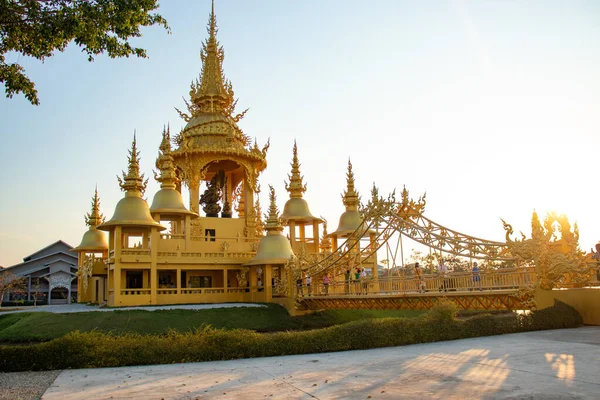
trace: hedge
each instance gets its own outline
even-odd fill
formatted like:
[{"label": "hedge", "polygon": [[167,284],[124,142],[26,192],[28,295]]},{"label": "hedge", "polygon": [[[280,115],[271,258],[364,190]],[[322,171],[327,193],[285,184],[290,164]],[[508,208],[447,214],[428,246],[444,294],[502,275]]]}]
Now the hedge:
[{"label": "hedge", "polygon": [[115,335],[97,332],[73,332],[52,341],[26,346],[0,346],[0,372],[107,367],[210,361],[353,350],[403,345],[547,329],[570,328],[583,325],[583,320],[579,313],[568,305],[558,302],[555,306],[525,315],[495,316],[489,314],[479,315],[464,320],[456,319],[456,307],[451,302],[440,305],[421,317],[407,319],[403,318],[371,319],[352,322],[327,328],[308,331],[282,332],[267,334],[246,330],[227,330],[204,327],[193,332],[183,333],[172,331],[165,335],[147,335],[133,334]]}]

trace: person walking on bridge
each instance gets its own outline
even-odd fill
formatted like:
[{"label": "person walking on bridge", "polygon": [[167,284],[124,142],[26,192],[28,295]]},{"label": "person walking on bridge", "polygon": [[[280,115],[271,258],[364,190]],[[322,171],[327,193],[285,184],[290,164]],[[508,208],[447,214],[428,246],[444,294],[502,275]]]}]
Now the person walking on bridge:
[{"label": "person walking on bridge", "polygon": [[303,280],[301,275],[296,281],[297,287],[298,296],[304,297],[303,288]]},{"label": "person walking on bridge", "polygon": [[482,290],[481,285],[481,280],[480,271],[477,262],[473,262],[472,270],[472,274],[473,286],[478,288],[480,291]]},{"label": "person walking on bridge", "polygon": [[345,288],[345,293],[348,294],[349,294],[350,290],[351,274],[350,269],[346,269],[345,276],[344,274]]},{"label": "person walking on bridge", "polygon": [[362,290],[361,294],[364,292],[365,295],[368,294],[368,277],[365,268],[363,267],[360,275],[360,279],[362,282]]},{"label": "person walking on bridge", "polygon": [[438,274],[442,281],[442,284],[439,290],[441,293],[442,289],[445,293],[446,292],[448,287],[448,272],[449,274],[448,268],[445,264],[443,258],[439,263],[437,268]]},{"label": "person walking on bridge", "polygon": [[416,262],[414,266],[414,278],[416,282],[417,291],[422,292],[424,291],[424,283],[423,277],[422,270],[418,262]]},{"label": "person walking on bridge", "polygon": [[324,294],[327,295],[328,295],[329,286],[330,282],[330,278],[328,273],[327,273],[323,276]]},{"label": "person walking on bridge", "polygon": [[307,274],[305,279],[308,295],[309,296],[311,296],[312,292],[312,288],[311,286],[312,280],[311,276]]}]

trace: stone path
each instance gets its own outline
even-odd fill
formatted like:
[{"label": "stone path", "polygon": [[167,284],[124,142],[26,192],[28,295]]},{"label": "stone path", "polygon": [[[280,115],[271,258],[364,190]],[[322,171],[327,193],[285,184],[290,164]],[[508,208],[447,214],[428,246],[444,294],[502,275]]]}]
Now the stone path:
[{"label": "stone path", "polygon": [[0,310],[0,315],[23,312],[40,312],[63,313],[73,313],[97,311],[105,312],[131,310],[144,310],[148,311],[180,309],[193,310],[205,309],[222,308],[253,307],[266,307],[265,305],[252,303],[230,303],[208,304],[175,305],[155,306],[131,307],[125,307],[111,308],[82,304],[55,305],[46,305],[35,307],[30,306],[24,307],[5,307]]},{"label": "stone path", "polygon": [[99,399],[381,399],[600,399],[600,327],[584,327],[576,329],[533,332],[381,349],[214,362],[63,371],[43,396],[43,400]]}]

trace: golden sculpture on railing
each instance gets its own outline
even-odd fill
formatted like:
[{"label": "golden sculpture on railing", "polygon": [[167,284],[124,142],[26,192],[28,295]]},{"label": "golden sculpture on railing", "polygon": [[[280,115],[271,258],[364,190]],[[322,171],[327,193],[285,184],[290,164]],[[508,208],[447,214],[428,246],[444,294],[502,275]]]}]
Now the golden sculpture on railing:
[{"label": "golden sculpture on railing", "polygon": [[522,238],[513,240],[510,236],[514,233],[512,226],[504,221],[503,222],[506,233],[506,241],[509,253],[520,264],[527,266],[535,266],[537,273],[537,284],[541,289],[548,290],[557,287],[582,287],[589,283],[591,267],[585,261],[584,253],[580,250],[578,242],[579,238],[579,232],[576,222],[572,228],[566,216],[555,212],[548,213],[542,225],[536,212],[534,210],[531,223],[532,229],[531,238],[527,239],[525,235],[521,233]]},{"label": "golden sculpture on railing", "polygon": [[92,277],[94,264],[99,260],[93,255],[86,255],[84,261],[77,271],[77,275],[82,284],[83,293],[87,293],[89,279]]}]

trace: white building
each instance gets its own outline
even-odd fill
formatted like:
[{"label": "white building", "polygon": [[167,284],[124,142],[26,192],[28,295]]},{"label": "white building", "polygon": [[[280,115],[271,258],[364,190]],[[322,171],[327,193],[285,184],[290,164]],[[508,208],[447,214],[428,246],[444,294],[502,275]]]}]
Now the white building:
[{"label": "white building", "polygon": [[7,271],[15,275],[26,279],[26,294],[6,293],[2,301],[9,301],[20,300],[33,301],[36,293],[39,303],[45,303],[48,298],[48,304],[66,304],[77,298],[77,267],[78,263],[77,254],[70,251],[73,247],[60,240],[24,258],[22,263],[2,269],[2,273]]}]

